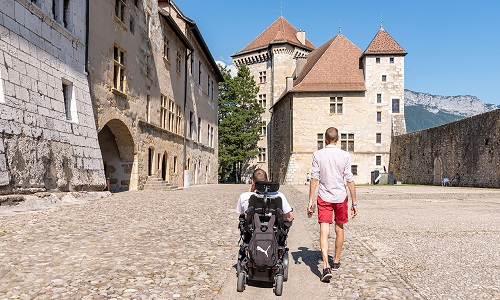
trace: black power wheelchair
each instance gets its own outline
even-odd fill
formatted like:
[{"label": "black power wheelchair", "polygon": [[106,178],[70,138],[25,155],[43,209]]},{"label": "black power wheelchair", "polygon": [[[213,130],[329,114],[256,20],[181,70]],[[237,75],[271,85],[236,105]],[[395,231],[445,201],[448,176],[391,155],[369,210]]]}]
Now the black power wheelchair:
[{"label": "black power wheelchair", "polygon": [[[255,185],[257,193],[250,197],[248,208],[245,213],[245,217],[240,217],[239,227],[241,232],[240,245],[237,266],[237,291],[242,293],[245,288],[246,281],[256,281],[273,282],[274,292],[276,296],[282,296],[283,282],[288,280],[289,250],[286,246],[286,239],[292,222],[285,222],[283,218],[282,201],[281,197],[278,195],[279,183],[274,183],[261,181],[257,181]],[[255,240],[269,229],[273,234],[267,233],[267,239],[270,244],[260,244],[265,246],[255,246],[260,242]],[[264,264],[260,258],[264,253],[267,259]]]}]

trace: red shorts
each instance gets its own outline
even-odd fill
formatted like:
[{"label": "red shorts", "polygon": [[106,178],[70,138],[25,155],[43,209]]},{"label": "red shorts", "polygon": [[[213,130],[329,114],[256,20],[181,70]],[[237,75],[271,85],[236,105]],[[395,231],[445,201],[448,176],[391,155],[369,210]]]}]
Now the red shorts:
[{"label": "red shorts", "polygon": [[[348,222],[348,197],[346,197],[345,201],[341,203],[332,203],[323,201],[318,195],[317,203],[318,205],[318,223],[327,223],[332,224],[334,220],[334,222],[340,224],[344,224]],[[333,215],[336,217],[333,219]]]}]

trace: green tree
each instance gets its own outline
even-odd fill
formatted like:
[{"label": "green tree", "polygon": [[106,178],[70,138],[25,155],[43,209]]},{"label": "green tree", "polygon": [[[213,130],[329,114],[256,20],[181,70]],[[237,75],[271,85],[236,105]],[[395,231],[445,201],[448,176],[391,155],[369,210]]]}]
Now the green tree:
[{"label": "green tree", "polygon": [[237,76],[232,78],[228,69],[220,67],[225,81],[219,85],[218,123],[219,133],[218,139],[219,143],[219,175],[222,180],[232,178],[237,182],[241,181],[242,172],[248,167],[249,161],[259,153],[257,146],[260,136],[261,127],[265,125],[260,115],[265,111],[259,104],[256,98],[259,88],[249,70],[244,64],[238,70]]}]

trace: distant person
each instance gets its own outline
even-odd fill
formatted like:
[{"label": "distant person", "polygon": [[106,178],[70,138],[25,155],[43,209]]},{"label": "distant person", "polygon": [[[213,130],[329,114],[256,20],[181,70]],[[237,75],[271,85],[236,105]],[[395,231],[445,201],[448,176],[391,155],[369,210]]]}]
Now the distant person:
[{"label": "distant person", "polygon": [[[312,161],[311,180],[309,192],[309,200],[307,211],[309,216],[313,214],[314,201],[313,197],[319,184],[318,196],[316,200],[318,208],[318,223],[320,223],[320,245],[323,262],[323,270],[321,281],[325,282],[329,282],[332,277],[331,269],[338,270],[340,267],[340,255],[344,239],[344,230],[343,225],[348,222],[348,197],[344,181],[346,182],[350,192],[352,200],[352,207],[353,217],[357,215],[357,206],[355,185],[351,168],[351,161],[349,153],[336,147],[338,139],[338,129],[330,126],[324,134],[326,147],[313,153]],[[332,266],[330,266],[328,259],[328,241],[330,226],[334,220],[335,224],[335,231],[336,235],[335,244],[335,253]]]},{"label": "distant person", "polygon": [[453,184],[451,185],[456,184],[456,186],[460,186],[460,177],[459,173],[456,173],[456,174],[452,179],[451,183]]},{"label": "distant person", "polygon": [[309,173],[307,173],[306,178],[306,180],[305,185],[309,184],[311,178]]}]

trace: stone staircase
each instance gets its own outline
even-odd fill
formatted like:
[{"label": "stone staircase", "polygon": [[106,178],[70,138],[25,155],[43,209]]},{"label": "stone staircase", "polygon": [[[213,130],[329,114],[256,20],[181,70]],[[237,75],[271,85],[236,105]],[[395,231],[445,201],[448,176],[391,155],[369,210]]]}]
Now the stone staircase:
[{"label": "stone staircase", "polygon": [[172,190],[177,190],[182,189],[175,185],[174,185],[165,181],[161,178],[154,176],[148,176],[148,177],[143,189],[146,190],[165,190],[163,191]]}]

